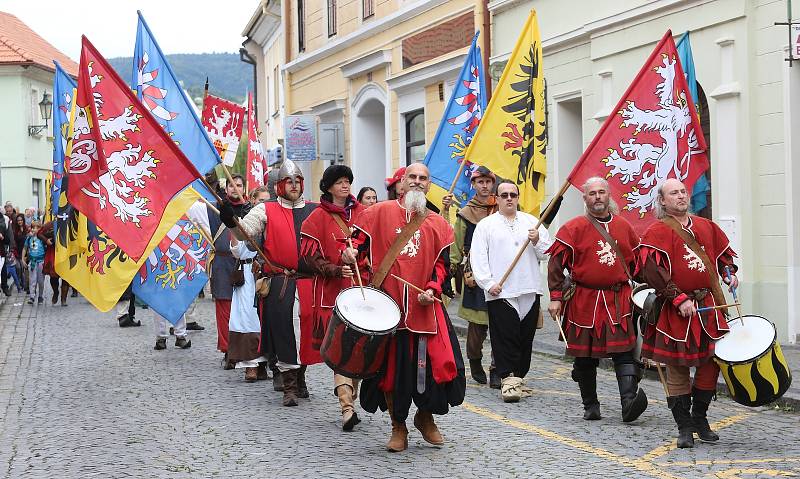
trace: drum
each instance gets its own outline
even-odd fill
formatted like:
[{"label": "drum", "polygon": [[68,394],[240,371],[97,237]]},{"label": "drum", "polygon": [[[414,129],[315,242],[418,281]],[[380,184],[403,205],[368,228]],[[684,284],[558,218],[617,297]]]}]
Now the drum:
[{"label": "drum", "polygon": [[633,289],[631,295],[633,320],[635,325],[643,327],[645,322],[652,324],[656,323],[660,313],[661,305],[655,293],[655,289],[646,284],[640,284]]},{"label": "drum", "polygon": [[330,320],[320,349],[321,357],[336,373],[355,379],[364,379],[377,375],[383,366],[388,350],[389,340],[400,322],[400,310],[392,298],[382,291],[368,287],[363,288],[365,300],[359,287],[351,287],[341,291],[336,300],[334,310]]},{"label": "drum", "polygon": [[760,316],[746,315],[729,321],[730,331],[715,344],[715,361],[719,366],[731,397],[740,404],[753,407],[765,405],[779,399],[787,390],[792,382],[791,374],[778,342],[774,324]]}]

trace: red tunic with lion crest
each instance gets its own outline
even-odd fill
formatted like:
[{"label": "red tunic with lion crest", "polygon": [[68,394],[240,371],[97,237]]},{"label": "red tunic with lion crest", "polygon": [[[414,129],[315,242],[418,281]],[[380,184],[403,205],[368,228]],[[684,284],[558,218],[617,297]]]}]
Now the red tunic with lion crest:
[{"label": "red tunic with lion crest", "polygon": [[564,328],[568,343],[567,354],[577,357],[604,357],[610,354],[629,351],[635,346],[636,337],[631,318],[631,288],[623,264],[628,265],[628,271],[633,271],[635,264],[634,250],[638,244],[638,238],[629,222],[620,216],[611,215],[608,221],[598,221],[615,241],[624,257],[620,259],[613,245],[606,241],[585,216],[577,217],[564,224],[557,233],[553,245],[548,251],[551,256],[548,268],[548,279],[551,300],[562,300],[565,277],[563,270],[568,270],[575,285],[575,295],[564,304]]}]

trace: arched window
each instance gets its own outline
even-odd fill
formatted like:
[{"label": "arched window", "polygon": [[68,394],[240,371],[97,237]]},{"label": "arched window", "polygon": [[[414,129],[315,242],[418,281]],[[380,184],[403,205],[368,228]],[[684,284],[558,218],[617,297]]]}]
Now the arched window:
[{"label": "arched window", "polygon": [[425,157],[425,125],[424,110],[420,109],[405,114],[406,162],[407,165],[417,162],[423,161]]}]

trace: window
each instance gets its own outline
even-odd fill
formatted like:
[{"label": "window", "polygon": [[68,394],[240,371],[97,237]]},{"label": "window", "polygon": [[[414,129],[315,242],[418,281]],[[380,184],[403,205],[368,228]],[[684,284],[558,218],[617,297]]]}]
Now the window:
[{"label": "window", "polygon": [[425,157],[425,127],[424,110],[420,109],[405,114],[406,164],[410,164],[423,161]]},{"label": "window", "polygon": [[304,0],[297,0],[298,24],[298,48],[299,52],[305,52],[305,19]]},{"label": "window", "polygon": [[43,118],[42,120],[38,104],[41,100],[41,96],[38,89],[31,89],[30,104],[30,120],[29,125],[38,125],[43,123]]},{"label": "window", "polygon": [[374,15],[374,0],[362,0],[362,19],[366,19]]},{"label": "window", "polygon": [[327,0],[328,26],[328,36],[330,37],[336,35],[336,0]]},{"label": "window", "polygon": [[274,66],[273,79],[273,115],[277,114],[279,110],[280,96],[280,83],[281,85],[280,76],[279,65]]},{"label": "window", "polygon": [[40,201],[41,179],[32,179],[32,204],[37,210],[41,208]]}]

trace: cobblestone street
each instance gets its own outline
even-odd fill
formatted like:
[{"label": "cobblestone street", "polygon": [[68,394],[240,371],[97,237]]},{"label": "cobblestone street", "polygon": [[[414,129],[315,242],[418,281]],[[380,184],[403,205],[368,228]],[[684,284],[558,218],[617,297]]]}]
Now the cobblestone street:
[{"label": "cobblestone street", "polygon": [[710,420],[722,439],[715,445],[698,443],[691,451],[674,449],[675,427],[660,384],[647,380],[643,384],[650,398],[650,408],[633,425],[622,424],[614,372],[601,370],[598,384],[604,416],[600,422],[583,422],[577,387],[571,380],[569,362],[537,355],[527,380],[532,394],[517,404],[502,404],[498,392],[469,380],[465,404],[437,420],[447,442],[441,450],[427,446],[413,427],[406,453],[390,454],[383,450],[390,430],[388,415],[359,413],[363,421],[352,434],[340,431],[338,404],[332,393],[332,374],[323,364],[309,368],[310,397],[295,408],[280,407],[281,394],[271,390],[271,382],[243,383],[242,372],[221,370],[210,298],[200,301],[197,320],[208,329],[190,335],[193,345],[188,351],[175,349],[170,339],[167,351],[154,351],[151,312],[137,310],[142,328],[119,329],[112,313],[101,314],[78,297],[67,308],[26,305],[22,296],[12,296],[0,310],[0,472],[8,478],[157,477],[580,477],[732,478],[800,476],[800,423],[797,415],[776,410],[744,408],[721,396],[710,408]]}]

